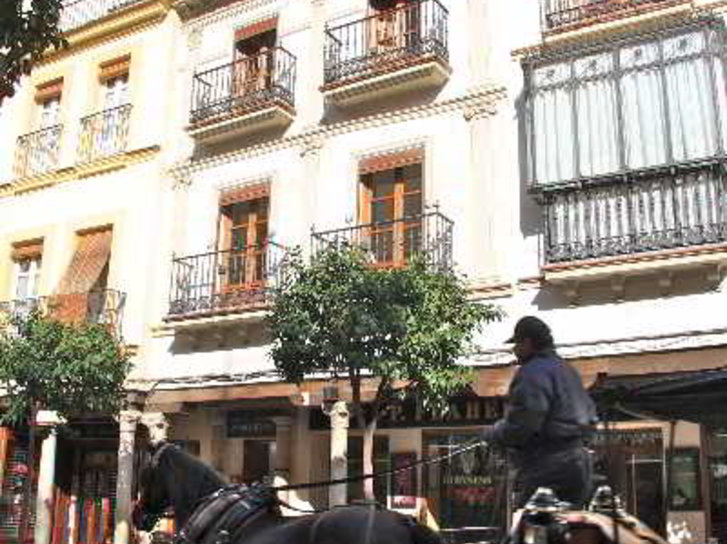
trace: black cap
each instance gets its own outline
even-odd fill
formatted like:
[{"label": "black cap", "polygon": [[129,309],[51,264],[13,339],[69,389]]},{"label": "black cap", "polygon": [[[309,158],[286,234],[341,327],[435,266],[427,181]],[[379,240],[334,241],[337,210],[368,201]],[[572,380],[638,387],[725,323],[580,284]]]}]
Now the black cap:
[{"label": "black cap", "polygon": [[553,341],[550,329],[547,324],[537,317],[531,316],[525,316],[519,320],[515,326],[513,335],[505,343],[513,343],[524,338],[529,338],[533,340],[539,345],[551,345]]}]

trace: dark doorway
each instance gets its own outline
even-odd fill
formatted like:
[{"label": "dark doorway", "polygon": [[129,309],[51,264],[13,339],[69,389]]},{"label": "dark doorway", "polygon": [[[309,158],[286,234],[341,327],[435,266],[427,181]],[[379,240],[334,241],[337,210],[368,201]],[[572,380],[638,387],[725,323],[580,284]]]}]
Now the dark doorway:
[{"label": "dark doorway", "polygon": [[243,454],[243,483],[248,484],[262,481],[264,477],[268,475],[270,471],[270,442],[261,440],[245,440]]}]

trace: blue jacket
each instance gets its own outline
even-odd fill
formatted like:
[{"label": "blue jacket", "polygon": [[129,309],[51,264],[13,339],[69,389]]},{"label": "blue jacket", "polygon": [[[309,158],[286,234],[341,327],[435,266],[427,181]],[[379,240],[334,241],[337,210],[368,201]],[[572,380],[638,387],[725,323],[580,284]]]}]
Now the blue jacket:
[{"label": "blue jacket", "polygon": [[504,447],[513,448],[520,459],[535,458],[543,454],[577,446],[592,433],[597,417],[595,406],[582,384],[580,376],[572,366],[563,360],[553,351],[544,351],[537,354],[520,366],[511,383],[504,417],[484,433],[484,439]]}]

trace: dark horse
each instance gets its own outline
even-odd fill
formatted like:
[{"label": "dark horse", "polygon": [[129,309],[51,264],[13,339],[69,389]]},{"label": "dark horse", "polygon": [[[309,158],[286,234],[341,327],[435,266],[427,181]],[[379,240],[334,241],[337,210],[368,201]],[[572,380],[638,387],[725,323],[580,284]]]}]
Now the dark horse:
[{"label": "dark horse", "polygon": [[166,508],[173,507],[179,535],[191,544],[269,544],[437,544],[441,542],[437,534],[404,515],[367,506],[354,506],[338,507],[322,513],[293,518],[282,518],[275,490],[266,486],[228,486],[216,472],[199,460],[167,442],[153,448],[151,461],[141,470],[140,487],[141,497],[134,510],[133,518],[134,526],[149,532]]}]

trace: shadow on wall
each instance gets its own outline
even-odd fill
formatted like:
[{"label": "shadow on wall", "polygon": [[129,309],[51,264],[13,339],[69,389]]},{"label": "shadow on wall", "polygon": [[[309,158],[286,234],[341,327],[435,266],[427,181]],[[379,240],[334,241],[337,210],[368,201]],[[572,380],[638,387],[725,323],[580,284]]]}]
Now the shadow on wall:
[{"label": "shadow on wall", "polygon": [[218,142],[199,142],[195,141],[192,160],[198,160],[240,150],[284,137],[290,125],[285,126],[280,126],[242,134],[230,137]]},{"label": "shadow on wall", "polygon": [[433,88],[418,91],[385,97],[374,100],[369,100],[360,104],[340,107],[327,101],[325,102],[323,116],[320,120],[320,124],[329,125],[344,121],[362,118],[367,116],[384,114],[401,109],[411,108],[428,104],[437,100],[443,88]]},{"label": "shadow on wall", "polygon": [[705,293],[716,287],[704,272],[692,270],[677,271],[670,276],[654,274],[640,276],[626,277],[618,275],[582,284],[577,286],[544,284],[533,299],[533,304],[541,311],[567,308],[573,306],[587,306],[661,299]]},{"label": "shadow on wall", "polygon": [[177,331],[168,351],[173,355],[179,355],[219,351],[228,351],[237,349],[266,346],[270,340],[264,328],[250,324],[237,324],[232,326],[217,325],[213,328],[190,331]]}]

